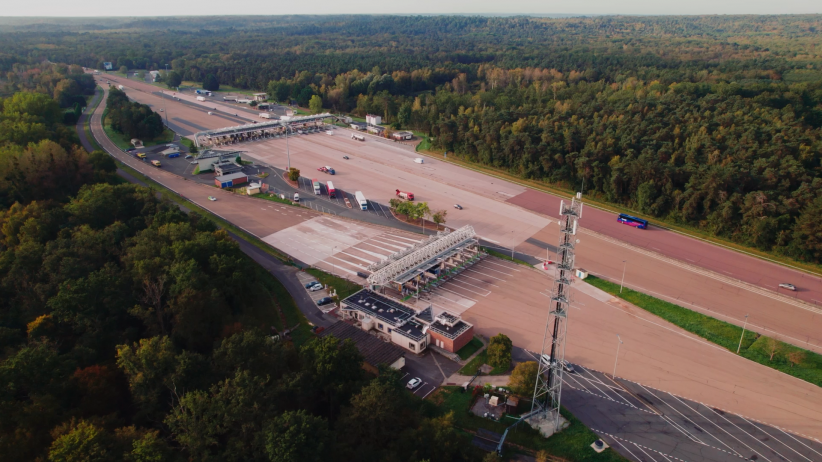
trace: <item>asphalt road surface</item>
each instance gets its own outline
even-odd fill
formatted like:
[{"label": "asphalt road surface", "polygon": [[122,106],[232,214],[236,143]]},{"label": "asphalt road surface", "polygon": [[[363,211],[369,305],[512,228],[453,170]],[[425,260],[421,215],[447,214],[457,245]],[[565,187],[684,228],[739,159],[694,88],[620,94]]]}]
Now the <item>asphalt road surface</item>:
[{"label": "asphalt road surface", "polygon": [[729,462],[742,460],[775,462],[800,461],[812,462],[822,460],[822,443],[786,432],[781,429],[748,418],[623,379],[612,380],[610,375],[575,365],[575,373],[564,373],[562,402],[565,407],[600,436],[612,447],[629,459],[641,462]]}]

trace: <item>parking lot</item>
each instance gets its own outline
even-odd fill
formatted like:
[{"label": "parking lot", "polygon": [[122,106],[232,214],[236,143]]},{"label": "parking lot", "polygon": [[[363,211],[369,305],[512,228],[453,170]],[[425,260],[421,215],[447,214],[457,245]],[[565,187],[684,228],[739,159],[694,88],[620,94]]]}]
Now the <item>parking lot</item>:
[{"label": "parking lot", "polygon": [[[311,290],[305,289],[315,306],[319,299],[330,296],[328,290],[324,288],[319,290]],[[310,274],[301,271],[296,273],[298,279],[303,287],[310,282],[318,280]],[[334,303],[330,303],[317,308],[324,313],[327,313],[333,310],[336,306]]]},{"label": "parking lot", "polygon": [[[299,181],[300,191],[308,197],[312,197],[326,202],[345,207],[345,198],[348,198],[353,210],[360,210],[353,192],[345,191],[335,187],[336,194],[334,199],[329,197],[327,186],[327,181],[333,181],[335,175],[331,175],[321,172],[316,172],[319,174],[310,178],[300,177]],[[381,217],[391,218],[392,216],[388,206],[384,205],[372,200],[367,199],[368,207],[364,212]],[[312,179],[317,179],[321,185],[321,194],[318,195],[314,194]]]},{"label": "parking lot", "polygon": [[818,442],[757,421],[618,377],[614,381],[610,374],[575,365],[575,372],[563,374],[563,405],[613,447],[629,459],[642,462],[707,461],[734,461],[743,460],[775,462],[780,461],[822,461],[822,445]]}]

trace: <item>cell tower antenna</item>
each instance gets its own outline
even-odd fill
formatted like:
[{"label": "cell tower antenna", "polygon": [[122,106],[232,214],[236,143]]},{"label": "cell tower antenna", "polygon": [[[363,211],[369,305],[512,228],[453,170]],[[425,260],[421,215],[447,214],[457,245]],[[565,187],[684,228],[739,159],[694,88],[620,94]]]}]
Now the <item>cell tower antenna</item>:
[{"label": "cell tower antenna", "polygon": [[551,294],[549,310],[542,347],[538,361],[538,372],[534,390],[531,413],[534,419],[553,420],[553,431],[558,431],[560,424],[560,410],[563,368],[565,360],[565,350],[568,310],[572,301],[571,292],[574,268],[576,235],[583,208],[582,193],[578,192],[570,202],[563,200],[560,207],[560,232],[555,277]]}]

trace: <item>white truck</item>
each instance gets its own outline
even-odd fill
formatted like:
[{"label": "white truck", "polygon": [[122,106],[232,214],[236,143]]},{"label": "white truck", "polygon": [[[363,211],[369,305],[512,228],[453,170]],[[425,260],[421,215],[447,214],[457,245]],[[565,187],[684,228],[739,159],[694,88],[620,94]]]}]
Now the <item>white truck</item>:
[{"label": "white truck", "polygon": [[351,137],[352,139],[360,141],[365,141],[365,137],[364,135],[356,134],[352,134]]},{"label": "white truck", "polygon": [[360,209],[364,211],[367,210],[367,201],[365,197],[361,191],[357,191],[356,190],[355,195],[356,200],[360,207]]},{"label": "white truck", "polygon": [[196,99],[197,101],[201,101],[202,102],[206,101],[206,98],[203,96],[197,96]]},{"label": "white truck", "polygon": [[273,118],[273,116],[271,113],[267,112],[262,112],[258,114],[260,118],[269,119]]},{"label": "white truck", "polygon": [[122,85],[118,85],[118,89],[122,91],[123,89],[124,91],[124,86]]}]

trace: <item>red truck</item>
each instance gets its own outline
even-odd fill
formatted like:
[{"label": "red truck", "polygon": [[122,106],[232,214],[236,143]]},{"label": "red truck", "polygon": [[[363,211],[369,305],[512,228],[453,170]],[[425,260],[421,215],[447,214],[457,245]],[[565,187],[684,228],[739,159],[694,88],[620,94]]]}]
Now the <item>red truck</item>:
[{"label": "red truck", "polygon": [[408,200],[409,201],[413,201],[414,199],[414,194],[410,192],[405,192],[398,189],[396,191],[396,195],[402,199]]}]

